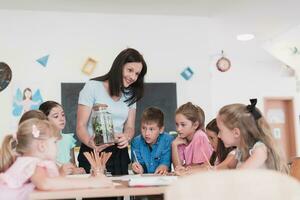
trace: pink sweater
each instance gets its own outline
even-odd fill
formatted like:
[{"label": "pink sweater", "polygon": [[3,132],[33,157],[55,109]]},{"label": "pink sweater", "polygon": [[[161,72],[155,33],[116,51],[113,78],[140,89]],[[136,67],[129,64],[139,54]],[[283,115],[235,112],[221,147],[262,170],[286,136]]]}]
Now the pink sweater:
[{"label": "pink sweater", "polygon": [[209,159],[212,154],[213,150],[210,144],[206,134],[201,130],[197,130],[199,131],[196,131],[191,142],[187,145],[180,145],[179,144],[178,149],[180,160],[182,160],[184,164],[185,165],[200,164],[206,162],[208,158]]},{"label": "pink sweater", "polygon": [[59,176],[59,172],[55,162],[48,160],[41,160],[35,157],[18,157],[17,159],[9,169],[3,173],[0,173],[0,199],[18,200],[22,200],[27,199],[30,192],[34,190],[35,187],[30,181],[31,176],[33,175],[37,166],[43,167],[47,170],[49,177],[54,177]]}]

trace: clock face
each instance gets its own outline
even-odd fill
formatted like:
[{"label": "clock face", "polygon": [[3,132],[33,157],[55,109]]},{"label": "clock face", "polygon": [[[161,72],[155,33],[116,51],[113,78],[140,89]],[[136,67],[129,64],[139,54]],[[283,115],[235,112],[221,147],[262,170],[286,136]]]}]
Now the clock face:
[{"label": "clock face", "polygon": [[222,72],[225,72],[230,69],[231,65],[230,60],[224,57],[223,57],[219,59],[216,64],[218,70]]},{"label": "clock face", "polygon": [[11,80],[12,76],[12,72],[10,68],[6,63],[0,62],[0,91],[4,90],[9,84]]}]

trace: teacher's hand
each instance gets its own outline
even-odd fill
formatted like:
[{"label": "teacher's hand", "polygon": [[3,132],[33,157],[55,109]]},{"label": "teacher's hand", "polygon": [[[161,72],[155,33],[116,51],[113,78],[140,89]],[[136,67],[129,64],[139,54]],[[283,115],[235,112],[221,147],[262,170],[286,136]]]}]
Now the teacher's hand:
[{"label": "teacher's hand", "polygon": [[115,143],[110,143],[108,144],[102,144],[98,146],[97,145],[95,149],[96,151],[97,152],[101,152],[105,149],[110,146],[113,146],[114,144]]},{"label": "teacher's hand", "polygon": [[120,149],[122,149],[128,146],[129,145],[129,141],[125,134],[121,134],[123,133],[119,134],[116,134],[115,136],[115,140],[117,144],[117,147]]},{"label": "teacher's hand", "polygon": [[102,144],[97,146],[96,144],[95,146],[94,137],[96,136],[92,136],[89,141],[88,144],[89,147],[96,150],[96,152],[100,152],[107,148],[108,147],[114,145],[113,143],[106,144]]}]

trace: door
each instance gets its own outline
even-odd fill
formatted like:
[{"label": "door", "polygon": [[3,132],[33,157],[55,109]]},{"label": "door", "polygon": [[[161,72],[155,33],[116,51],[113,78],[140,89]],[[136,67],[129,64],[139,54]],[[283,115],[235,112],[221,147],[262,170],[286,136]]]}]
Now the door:
[{"label": "door", "polygon": [[272,133],[278,143],[285,154],[288,162],[289,161],[296,156],[295,132],[294,114],[293,101],[292,99],[276,98],[265,98],[265,116],[267,120],[271,127]]}]

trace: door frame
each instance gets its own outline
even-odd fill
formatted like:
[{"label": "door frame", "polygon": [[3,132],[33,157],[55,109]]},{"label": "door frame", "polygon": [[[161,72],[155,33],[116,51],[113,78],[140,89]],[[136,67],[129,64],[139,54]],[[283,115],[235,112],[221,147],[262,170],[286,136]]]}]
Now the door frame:
[{"label": "door frame", "polygon": [[[292,97],[264,97],[264,116],[268,116],[267,115],[266,105],[268,101],[273,101],[271,100],[277,101],[275,100],[283,101],[287,101],[287,114],[288,116],[286,117],[291,119],[286,122],[288,122],[287,126],[289,126],[289,132],[290,130],[289,138],[290,150],[291,157],[293,157],[297,155],[297,142],[296,144],[297,138],[296,130],[295,113],[295,108],[294,103],[295,99]],[[289,162],[289,160],[291,158],[287,158]],[[297,118],[298,120],[298,117]]]}]

